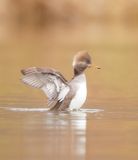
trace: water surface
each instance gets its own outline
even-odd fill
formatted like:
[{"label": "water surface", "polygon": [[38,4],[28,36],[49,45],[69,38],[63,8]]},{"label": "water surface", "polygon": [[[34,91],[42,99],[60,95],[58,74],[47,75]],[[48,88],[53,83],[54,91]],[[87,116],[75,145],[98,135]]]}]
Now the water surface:
[{"label": "water surface", "polygon": [[[0,83],[0,159],[5,160],[42,160],[46,159],[51,160],[86,160],[138,160],[137,152],[138,148],[138,87],[137,56],[138,48],[137,42],[138,32],[136,27],[130,27],[123,24],[93,24],[84,26],[71,28],[64,28],[64,26],[56,27],[47,31],[38,32],[30,30],[15,30],[4,32],[0,38],[0,75],[1,73]],[[71,65],[74,52],[84,49],[90,50],[94,63],[101,66],[101,70],[88,69],[86,73],[88,82],[88,95],[87,100],[82,110],[78,112],[52,114],[47,111],[46,99],[41,91],[28,87],[21,83],[20,78],[21,78],[20,69],[25,67],[36,66],[42,67],[49,66],[58,69],[69,79],[72,77],[72,70]]]}]

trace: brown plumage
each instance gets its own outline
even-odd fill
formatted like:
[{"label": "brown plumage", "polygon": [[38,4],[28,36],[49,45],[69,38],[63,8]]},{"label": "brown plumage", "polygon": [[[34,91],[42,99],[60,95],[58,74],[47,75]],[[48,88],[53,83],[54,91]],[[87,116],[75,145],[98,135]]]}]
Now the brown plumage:
[{"label": "brown plumage", "polygon": [[[50,68],[45,68],[33,67],[25,69],[22,69],[21,72],[23,75],[22,81],[26,84],[36,88],[38,88],[42,89],[47,96],[48,98],[48,108],[49,106],[50,110],[59,111],[69,109],[75,108],[75,106],[71,106],[69,105],[73,105],[75,101],[72,101],[73,99],[76,95],[80,85],[77,85],[83,81],[86,83],[85,80],[85,78],[83,73],[85,69],[91,65],[91,58],[87,51],[80,51],[82,52],[78,52],[78,54],[74,56],[73,64],[74,70],[74,76],[72,80],[71,81],[67,81],[62,74],[54,69]],[[78,100],[76,108],[80,108],[82,104],[78,104]],[[81,100],[80,98],[80,103],[82,103]]]}]

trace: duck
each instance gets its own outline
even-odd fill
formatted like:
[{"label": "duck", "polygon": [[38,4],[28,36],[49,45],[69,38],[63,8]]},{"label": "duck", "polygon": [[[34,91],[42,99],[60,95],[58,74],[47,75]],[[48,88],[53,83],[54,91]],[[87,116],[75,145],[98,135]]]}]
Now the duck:
[{"label": "duck", "polygon": [[[87,89],[86,76],[84,72],[86,69],[92,66],[92,62],[90,54],[86,51],[80,51],[74,56],[72,65],[73,67],[73,72],[74,74],[71,80],[69,81],[58,71],[52,68],[47,68],[49,67],[44,68],[36,67],[32,67],[24,69],[20,69],[23,76],[21,79],[23,83],[33,87],[36,88],[41,89],[46,95],[48,100],[47,103],[47,107],[48,107],[50,111],[65,111],[80,110],[80,109],[84,104],[86,100],[87,94]],[[100,69],[100,67],[96,66],[97,69]]]}]

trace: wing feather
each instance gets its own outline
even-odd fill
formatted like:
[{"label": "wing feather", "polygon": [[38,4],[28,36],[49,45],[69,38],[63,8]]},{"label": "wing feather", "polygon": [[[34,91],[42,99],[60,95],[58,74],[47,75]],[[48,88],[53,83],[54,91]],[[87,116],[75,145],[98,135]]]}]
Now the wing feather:
[{"label": "wing feather", "polygon": [[67,81],[60,73],[53,69],[49,68],[41,68],[31,67],[33,68],[29,68],[21,70],[21,72],[23,75],[22,81],[26,84],[36,88],[38,88],[42,89],[45,94],[47,95],[48,99],[48,106],[54,106],[58,102],[62,102],[65,97],[69,91],[70,89]]}]

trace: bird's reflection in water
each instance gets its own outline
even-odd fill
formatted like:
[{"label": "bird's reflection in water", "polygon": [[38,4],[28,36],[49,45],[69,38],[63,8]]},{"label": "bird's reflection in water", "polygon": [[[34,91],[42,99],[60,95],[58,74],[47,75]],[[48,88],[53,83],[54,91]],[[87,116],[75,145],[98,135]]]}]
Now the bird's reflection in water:
[{"label": "bird's reflection in water", "polygon": [[45,122],[45,126],[49,133],[49,144],[47,144],[49,147],[49,151],[52,152],[49,158],[51,157],[51,159],[56,159],[56,157],[58,157],[57,159],[71,159],[78,160],[76,159],[83,160],[85,159],[86,145],[86,113],[76,112],[68,114],[50,114],[46,117]]},{"label": "bird's reflection in water", "polygon": [[67,113],[49,113],[46,109],[26,108],[12,108],[8,107],[5,109],[4,107],[3,109],[6,113],[6,115],[10,113],[13,117],[12,121],[17,123],[16,126],[16,131],[12,137],[12,141],[16,144],[17,148],[17,150],[20,149],[20,152],[16,153],[17,152],[12,152],[11,155],[16,157],[14,158],[19,160],[22,156],[22,159],[31,160],[42,160],[46,159],[51,160],[59,160],[57,159],[64,160],[83,160],[85,159],[86,151],[86,132],[87,114],[81,111],[77,112]]},{"label": "bird's reflection in water", "polygon": [[[99,109],[82,109],[78,112],[60,113],[54,113],[48,112],[47,108],[27,108],[1,107],[2,113],[6,117],[10,118],[9,134],[3,135],[10,140],[11,144],[15,144],[14,148],[9,145],[10,148],[6,147],[5,153],[6,155],[8,148],[10,151],[9,155],[15,159],[36,160],[45,160],[43,159],[54,160],[82,160],[86,159],[86,129],[88,133],[87,125],[90,115],[96,113],[103,111]],[[21,152],[14,152],[19,151]],[[12,139],[11,137],[12,134]]]}]

